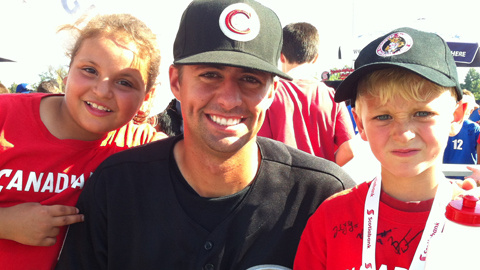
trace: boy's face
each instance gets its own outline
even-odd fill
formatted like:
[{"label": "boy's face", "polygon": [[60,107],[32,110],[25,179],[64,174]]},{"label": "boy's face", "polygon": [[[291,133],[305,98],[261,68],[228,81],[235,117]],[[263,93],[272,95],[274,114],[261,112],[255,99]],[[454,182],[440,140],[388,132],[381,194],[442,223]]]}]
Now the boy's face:
[{"label": "boy's face", "polygon": [[354,114],[362,139],[368,140],[373,153],[382,165],[382,170],[387,170],[396,177],[412,177],[432,168],[432,165],[442,162],[444,150],[446,146],[450,130],[451,124],[454,120],[454,113],[456,106],[456,99],[447,91],[440,94],[435,94],[423,102],[413,101],[408,101],[400,97],[389,100],[384,106],[380,105],[380,99],[370,96],[360,97],[361,107],[360,115]]}]

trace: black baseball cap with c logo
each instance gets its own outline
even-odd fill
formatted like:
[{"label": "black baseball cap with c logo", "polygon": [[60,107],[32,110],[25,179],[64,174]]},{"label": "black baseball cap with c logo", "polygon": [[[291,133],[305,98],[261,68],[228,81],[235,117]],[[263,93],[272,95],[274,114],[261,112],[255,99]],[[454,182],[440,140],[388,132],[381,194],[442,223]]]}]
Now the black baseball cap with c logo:
[{"label": "black baseball cap with c logo", "polygon": [[217,64],[243,68],[249,68],[266,72],[291,80],[290,76],[278,69],[278,62],[283,44],[282,27],[277,15],[270,9],[255,1],[251,0],[196,0],[191,2],[183,14],[174,44],[174,64],[183,64],[187,65],[200,64]]}]

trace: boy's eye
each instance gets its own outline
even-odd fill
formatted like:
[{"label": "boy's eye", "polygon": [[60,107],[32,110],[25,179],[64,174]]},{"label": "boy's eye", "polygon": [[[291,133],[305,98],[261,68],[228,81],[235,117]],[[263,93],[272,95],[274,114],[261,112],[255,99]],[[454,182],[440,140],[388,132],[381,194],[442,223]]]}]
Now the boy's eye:
[{"label": "boy's eye", "polygon": [[415,115],[415,116],[420,117],[427,117],[432,115],[433,113],[425,111],[418,111],[420,112],[416,112]]},{"label": "boy's eye", "polygon": [[393,118],[389,115],[378,115],[380,116],[376,116],[375,119],[380,120],[389,120]]}]

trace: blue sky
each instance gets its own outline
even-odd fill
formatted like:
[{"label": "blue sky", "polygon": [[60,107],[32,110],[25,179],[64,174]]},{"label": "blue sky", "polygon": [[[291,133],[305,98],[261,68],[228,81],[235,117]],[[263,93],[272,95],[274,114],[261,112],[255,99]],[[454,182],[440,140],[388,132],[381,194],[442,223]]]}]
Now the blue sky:
[{"label": "blue sky", "polygon": [[[74,0],[1,0],[0,7],[2,14],[0,18],[0,57],[9,58],[16,61],[15,63],[0,63],[0,81],[9,87],[13,83],[34,83],[39,81],[38,74],[47,70],[48,65],[68,65],[68,60],[64,55],[64,46],[69,42],[66,34],[55,34],[58,25],[72,22],[91,5],[95,6],[94,12],[103,13],[123,12],[132,14],[146,22],[158,36],[162,52],[162,63],[160,79],[162,85],[159,100],[159,107],[164,108],[172,97],[168,85],[168,67],[172,60],[172,45],[181,15],[190,0],[160,0],[156,1],[144,0],[75,0],[79,5],[78,13],[72,14],[67,12],[75,7]],[[328,1],[322,0],[258,0],[277,13],[283,25],[293,22],[305,21],[313,24],[318,28],[321,40],[321,53],[318,68],[321,71],[342,67],[347,64],[352,65],[351,60],[337,60],[338,47],[347,48],[361,47],[374,38],[397,27],[407,26],[438,33],[447,40],[459,38],[464,41],[480,42],[480,15],[477,14],[480,9],[480,1],[476,0],[439,1],[433,0],[412,0],[394,1],[360,0]],[[459,78],[462,83],[468,68],[459,68]],[[62,2],[67,5],[67,10],[63,7]]]}]

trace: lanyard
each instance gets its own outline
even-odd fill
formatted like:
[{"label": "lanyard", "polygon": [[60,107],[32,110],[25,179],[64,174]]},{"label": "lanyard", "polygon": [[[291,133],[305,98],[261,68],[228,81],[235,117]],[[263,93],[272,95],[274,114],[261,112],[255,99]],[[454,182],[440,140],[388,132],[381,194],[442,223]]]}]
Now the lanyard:
[{"label": "lanyard", "polygon": [[[435,198],[430,212],[420,241],[409,269],[414,270],[424,269],[425,262],[428,245],[431,238],[441,232],[446,219],[444,214],[447,205],[450,201],[452,197],[452,186],[446,181],[441,181],[438,186]],[[372,269],[376,269],[375,256],[376,239],[377,233],[381,186],[381,177],[376,177],[372,182],[369,188],[366,199],[364,211],[363,249],[362,256],[362,263],[361,270]]]}]

